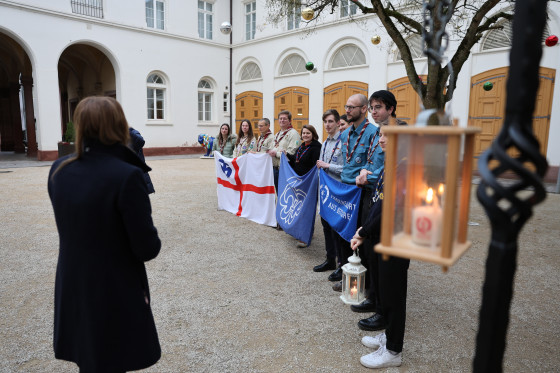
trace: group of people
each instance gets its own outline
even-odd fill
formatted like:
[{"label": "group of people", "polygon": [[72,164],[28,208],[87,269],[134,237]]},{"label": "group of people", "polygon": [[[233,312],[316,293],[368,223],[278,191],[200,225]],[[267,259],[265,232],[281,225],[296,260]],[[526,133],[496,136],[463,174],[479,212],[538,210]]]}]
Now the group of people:
[{"label": "group of people", "polygon": [[[48,189],[60,238],[60,246],[55,285],[54,357],[75,362],[82,372],[122,372],[141,369],[155,364],[162,354],[150,304],[150,293],[144,263],[158,255],[161,243],[152,221],[149,194],[155,190],[146,174],[150,169],[140,157],[143,140],[137,131],[129,127],[121,106],[115,99],[107,97],[87,97],[78,104],[74,116],[76,127],[76,153],[58,160],[53,165],[49,174]],[[345,241],[325,220],[321,219],[325,240],[326,260],[312,269],[317,272],[333,271],[328,278],[335,283],[334,289],[340,291],[343,265],[357,248],[367,271],[366,282],[367,298],[362,304],[350,306],[354,312],[373,312],[372,316],[357,323],[360,329],[371,331],[386,330],[379,335],[363,337],[362,343],[376,351],[361,357],[360,361],[365,367],[378,368],[401,365],[405,325],[408,259],[393,258],[385,262],[372,248],[379,241],[383,189],[385,136],[382,129],[395,114],[397,103],[393,94],[385,90],[375,92],[368,98],[360,94],[352,95],[345,104],[346,115],[341,117],[336,110],[326,110],[322,119],[328,135],[323,144],[319,144],[317,132],[313,126],[305,125],[299,134],[291,125],[292,117],[290,111],[281,111],[278,116],[280,131],[274,135],[270,129],[270,121],[264,118],[258,122],[260,137],[254,137],[250,121],[242,121],[238,136],[233,135],[228,124],[222,125],[213,148],[225,156],[234,157],[250,152],[267,153],[272,159],[275,185],[277,189],[281,155],[285,152],[295,173],[303,175],[314,167],[323,168],[333,179],[362,188],[357,230],[350,243]],[[376,124],[368,122],[368,110]]]},{"label": "group of people", "polygon": [[[249,151],[268,154],[272,157],[275,187],[278,191],[278,178],[281,153],[285,153],[294,172],[302,177],[314,167],[322,168],[331,177],[343,183],[355,185],[362,189],[358,213],[358,228],[350,243],[345,240],[321,217],[325,240],[326,260],[312,269],[316,272],[334,271],[327,278],[334,282],[333,290],[342,291],[343,266],[357,248],[366,269],[366,300],[360,304],[351,306],[352,312],[373,313],[371,317],[360,320],[358,326],[361,330],[372,331],[386,330],[375,336],[367,336],[362,339],[363,345],[377,350],[361,357],[360,361],[365,367],[380,368],[401,365],[406,313],[407,275],[409,260],[392,257],[386,262],[372,249],[380,240],[381,212],[384,182],[384,152],[387,140],[383,133],[383,126],[388,125],[391,117],[396,124],[402,125],[407,124],[396,119],[396,97],[385,89],[373,93],[369,99],[360,93],[349,97],[345,106],[346,113],[342,118],[336,110],[327,110],[321,117],[328,136],[321,145],[316,129],[311,125],[304,125],[299,133],[291,126],[292,117],[290,111],[281,111],[278,116],[280,130],[275,136],[270,132],[270,119],[264,118],[257,123],[261,135],[251,149],[241,146],[248,142],[239,138],[253,139],[253,133],[248,120],[243,120],[238,137],[231,136],[228,124],[223,124],[214,147],[226,157],[236,157]],[[368,112],[370,112],[375,124],[369,123]],[[298,247],[305,247],[306,243],[298,242]]]}]

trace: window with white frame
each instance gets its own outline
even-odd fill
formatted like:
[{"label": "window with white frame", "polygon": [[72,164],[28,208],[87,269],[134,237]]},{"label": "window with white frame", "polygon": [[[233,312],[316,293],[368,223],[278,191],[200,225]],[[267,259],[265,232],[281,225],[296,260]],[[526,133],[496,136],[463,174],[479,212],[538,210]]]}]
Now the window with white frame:
[{"label": "window with white frame", "polygon": [[341,0],[340,3],[340,17],[346,17],[356,15],[357,11],[357,5],[351,0]]},{"label": "window with white frame", "polygon": [[291,30],[299,28],[301,17],[301,5],[295,5],[288,13],[287,26],[288,30]]},{"label": "window with white frame", "polygon": [[365,55],[361,49],[357,46],[353,44],[346,44],[338,49],[334,54],[332,60],[331,64],[331,68],[337,68],[353,66],[362,65],[366,64],[366,59]]},{"label": "window with white frame", "polygon": [[284,59],[281,65],[280,71],[280,75],[287,75],[294,74],[302,72],[306,72],[304,59],[300,56],[296,54],[293,54]]},{"label": "window with white frame", "polygon": [[206,1],[198,0],[198,29],[199,37],[212,40],[213,16],[213,3]]},{"label": "window with white frame", "polygon": [[245,13],[246,35],[246,40],[250,40],[254,39],[255,34],[256,30],[256,1],[252,1],[245,4]]},{"label": "window with white frame", "polygon": [[147,27],[159,29],[164,31],[165,25],[165,0],[145,0],[146,16],[146,21]]},{"label": "window with white frame", "polygon": [[165,113],[166,87],[166,83],[164,78],[160,74],[156,73],[153,73],[148,76],[147,81],[147,116],[148,120],[165,120]]},{"label": "window with white frame", "polygon": [[213,88],[209,80],[205,79],[201,79],[198,85],[198,121],[212,121],[212,112],[213,92]]},{"label": "window with white frame", "polygon": [[240,80],[243,81],[257,79],[261,79],[262,77],[261,71],[257,64],[253,62],[247,62],[243,67],[241,73]]},{"label": "window with white frame", "polygon": [[[423,50],[424,50],[424,44],[423,40],[421,36],[416,34],[413,34],[405,40],[409,48],[411,55],[413,59],[425,57]],[[396,61],[402,60],[402,56],[399,50],[397,48]]]}]

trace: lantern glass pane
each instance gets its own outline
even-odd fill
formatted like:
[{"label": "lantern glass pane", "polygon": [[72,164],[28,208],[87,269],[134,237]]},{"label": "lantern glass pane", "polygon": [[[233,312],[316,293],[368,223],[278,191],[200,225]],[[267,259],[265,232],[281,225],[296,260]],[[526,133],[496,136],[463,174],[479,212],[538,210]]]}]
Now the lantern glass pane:
[{"label": "lantern glass pane", "polygon": [[[441,244],[444,219],[443,215],[445,202],[447,162],[449,153],[448,144],[448,137],[439,135],[429,135],[401,134],[398,138],[395,210],[395,215],[393,235],[405,235],[411,243],[421,249],[439,250]],[[455,216],[446,217],[455,220]],[[460,166],[456,163],[455,168]]]}]

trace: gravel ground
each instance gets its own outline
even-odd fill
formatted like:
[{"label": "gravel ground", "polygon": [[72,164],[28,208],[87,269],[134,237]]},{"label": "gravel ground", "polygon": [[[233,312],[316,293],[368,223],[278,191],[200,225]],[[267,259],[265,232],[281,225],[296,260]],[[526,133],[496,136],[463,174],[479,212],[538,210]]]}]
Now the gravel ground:
[{"label": "gravel ground", "polygon": [[[149,159],[156,194],[152,195],[153,217],[163,243],[160,255],[146,265],[151,285],[153,308],[162,347],[162,360],[145,372],[368,372],[359,364],[359,357],[369,352],[359,341],[365,333],[357,328],[356,321],[367,315],[354,313],[342,303],[327,280],[328,273],[315,273],[310,269],[324,259],[324,241],[319,219],[316,223],[314,240],[309,248],[296,248],[296,241],[284,233],[217,210],[214,161],[191,158]],[[58,238],[46,187],[49,167],[3,167],[0,162],[0,256],[0,372],[78,372],[76,365],[54,359],[52,350],[53,294],[58,247]],[[385,370],[389,372],[470,372],[474,354],[483,276],[489,236],[489,224],[478,202],[473,197],[470,221],[480,224],[468,227],[473,246],[446,275],[439,266],[413,261],[410,266],[407,323],[402,367]],[[560,268],[560,195],[551,194],[537,209],[521,235],[514,297],[504,365],[505,372],[557,372],[560,365],[559,346]]]}]

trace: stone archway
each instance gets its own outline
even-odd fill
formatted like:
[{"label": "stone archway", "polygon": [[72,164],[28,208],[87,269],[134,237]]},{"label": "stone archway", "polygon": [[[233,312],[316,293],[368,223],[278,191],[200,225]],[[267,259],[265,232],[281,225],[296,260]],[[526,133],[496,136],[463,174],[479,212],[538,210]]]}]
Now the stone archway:
[{"label": "stone archway", "polygon": [[35,121],[32,94],[33,84],[31,60],[19,42],[8,35],[0,31],[0,151],[20,153],[26,153],[29,157],[37,157],[37,145],[35,129]]},{"label": "stone archway", "polygon": [[65,49],[61,55],[58,64],[58,71],[60,95],[61,115],[61,140],[66,130],[67,123],[72,120],[74,110],[79,101],[85,97],[92,96],[108,96],[116,98],[116,83],[115,70],[109,58],[100,50],[90,45],[84,44],[74,44]]}]

